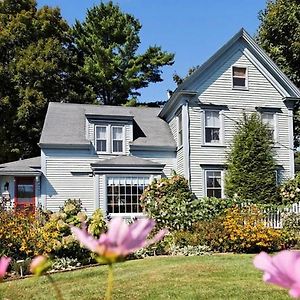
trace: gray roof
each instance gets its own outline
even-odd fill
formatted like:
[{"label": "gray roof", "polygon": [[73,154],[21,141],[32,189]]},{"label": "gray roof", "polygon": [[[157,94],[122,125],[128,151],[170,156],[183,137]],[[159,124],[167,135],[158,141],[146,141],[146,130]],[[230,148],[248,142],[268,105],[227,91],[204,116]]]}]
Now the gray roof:
[{"label": "gray roof", "polygon": [[86,116],[96,116],[108,118],[121,117],[132,119],[135,121],[138,130],[141,134],[132,142],[133,146],[155,147],[159,146],[176,148],[176,145],[169,127],[167,123],[158,116],[161,108],[137,107],[109,106],[103,105],[55,103],[51,102],[49,105],[40,141],[40,145],[63,145],[71,147],[82,146],[89,146],[90,142],[86,138]]},{"label": "gray roof", "polygon": [[164,165],[160,163],[154,162],[150,160],[134,156],[126,156],[123,155],[105,160],[98,161],[90,165],[95,166],[97,165],[102,166],[161,166],[163,167]]},{"label": "gray roof", "polygon": [[14,175],[18,174],[23,175],[29,174],[30,175],[36,175],[40,174],[41,162],[41,158],[39,157],[35,157],[33,158],[32,158],[21,160],[11,162],[3,164],[0,165],[0,175]]}]

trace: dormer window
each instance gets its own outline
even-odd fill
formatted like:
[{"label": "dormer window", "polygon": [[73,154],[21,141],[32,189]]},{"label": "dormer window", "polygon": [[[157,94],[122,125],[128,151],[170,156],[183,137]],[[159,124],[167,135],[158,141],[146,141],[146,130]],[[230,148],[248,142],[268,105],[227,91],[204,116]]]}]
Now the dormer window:
[{"label": "dormer window", "polygon": [[248,87],[247,69],[246,67],[234,66],[232,68],[232,85],[233,89],[247,89]]},{"label": "dormer window", "polygon": [[95,128],[95,148],[98,153],[123,153],[124,151],[124,126],[113,126],[109,124],[105,124],[101,125],[96,125]]},{"label": "dormer window", "polygon": [[114,152],[118,153],[123,152],[123,142],[124,138],[123,133],[123,127],[119,127],[113,126],[112,129],[112,152]]},{"label": "dormer window", "polygon": [[107,127],[105,126],[97,126],[96,129],[96,151],[99,152],[107,152]]}]

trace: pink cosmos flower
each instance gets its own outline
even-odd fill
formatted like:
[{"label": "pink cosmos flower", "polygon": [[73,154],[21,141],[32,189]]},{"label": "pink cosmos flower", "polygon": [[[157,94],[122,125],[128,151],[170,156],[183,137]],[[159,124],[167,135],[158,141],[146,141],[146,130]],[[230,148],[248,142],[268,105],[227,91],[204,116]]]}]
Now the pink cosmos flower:
[{"label": "pink cosmos flower", "polygon": [[300,297],[300,252],[284,250],[273,256],[271,256],[264,252],[262,252],[255,257],[253,262],[255,267],[263,271],[264,271],[263,280],[266,282],[274,284],[279,286],[285,288],[289,289],[289,295],[294,298]]},{"label": "pink cosmos flower", "polygon": [[30,272],[38,276],[42,275],[43,274],[50,269],[51,265],[51,261],[46,257],[42,255],[38,255],[40,256],[36,256],[32,261],[30,265]]},{"label": "pink cosmos flower", "polygon": [[0,260],[0,279],[2,279],[5,275],[9,264],[11,260],[11,258],[7,257],[2,257]]},{"label": "pink cosmos flower", "polygon": [[155,226],[155,222],[150,219],[140,219],[129,225],[121,218],[114,218],[109,224],[107,233],[102,234],[99,239],[94,239],[94,237],[87,232],[86,228],[80,229],[76,227],[71,227],[72,232],[83,245],[88,249],[102,257],[108,263],[113,263],[120,257],[124,257],[131,253],[132,253],[141,248],[145,247],[160,240],[166,234],[166,230],[162,230],[157,233],[153,239],[147,240],[148,235]]}]

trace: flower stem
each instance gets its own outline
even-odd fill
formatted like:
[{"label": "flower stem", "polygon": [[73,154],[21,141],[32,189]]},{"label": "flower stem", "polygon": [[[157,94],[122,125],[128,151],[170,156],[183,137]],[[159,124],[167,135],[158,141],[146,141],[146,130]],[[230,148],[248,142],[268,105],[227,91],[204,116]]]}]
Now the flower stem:
[{"label": "flower stem", "polygon": [[46,276],[49,281],[53,287],[55,291],[56,295],[56,298],[59,300],[63,300],[63,298],[60,290],[58,286],[54,280],[50,275],[51,274],[46,274]]},{"label": "flower stem", "polygon": [[107,286],[106,295],[105,299],[107,300],[111,300],[112,298],[113,281],[113,268],[112,264],[109,264],[108,267],[109,267],[108,272],[108,277]]}]

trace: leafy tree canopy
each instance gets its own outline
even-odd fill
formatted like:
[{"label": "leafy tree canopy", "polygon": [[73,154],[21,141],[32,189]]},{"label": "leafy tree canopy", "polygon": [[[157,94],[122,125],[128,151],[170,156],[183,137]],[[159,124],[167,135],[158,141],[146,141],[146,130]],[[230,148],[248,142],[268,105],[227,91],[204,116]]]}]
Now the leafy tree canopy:
[{"label": "leafy tree canopy", "polygon": [[199,65],[195,66],[194,66],[190,68],[189,67],[188,73],[185,77],[181,77],[176,73],[173,74],[173,81],[178,85],[179,85],[188,77],[196,71],[199,67]]},{"label": "leafy tree canopy", "polygon": [[161,67],[173,64],[174,55],[166,52],[157,46],[151,46],[142,54],[137,53],[140,42],[139,33],[141,29],[141,25],[139,21],[131,15],[121,11],[118,5],[109,2],[107,3],[102,3],[88,10],[86,18],[82,23],[77,21],[73,29],[76,45],[84,58],[83,72],[89,79],[92,84],[94,92],[101,103],[116,105],[126,103],[129,97],[139,95],[138,90],[147,86],[151,83],[162,81],[161,74]]},{"label": "leafy tree canopy", "polygon": [[261,120],[256,113],[249,116],[245,114],[243,119],[237,126],[236,132],[234,136],[233,141],[227,160],[227,170],[225,180],[225,187],[226,195],[230,197],[238,196],[243,199],[261,203],[273,203],[277,201],[276,172],[276,164],[272,148],[273,141],[270,137],[270,132],[268,127]]},{"label": "leafy tree canopy", "polygon": [[[259,16],[260,24],[258,32],[257,40],[260,45],[283,71],[295,84],[300,89],[300,8],[300,0],[269,0],[267,3],[266,9],[260,12]],[[295,113],[294,123],[295,133],[295,145],[298,146],[300,138],[300,118],[299,109],[300,103],[297,103],[294,111]]]},{"label": "leafy tree canopy", "polygon": [[37,9],[36,0],[2,0],[0,4],[0,101],[0,162],[10,161],[23,157],[27,157],[39,154],[38,142],[48,104],[50,101],[79,102],[91,101],[95,98],[89,90],[89,86],[82,83],[79,67],[79,58],[73,45],[69,26],[62,18],[58,8],[51,8],[47,6]]}]

